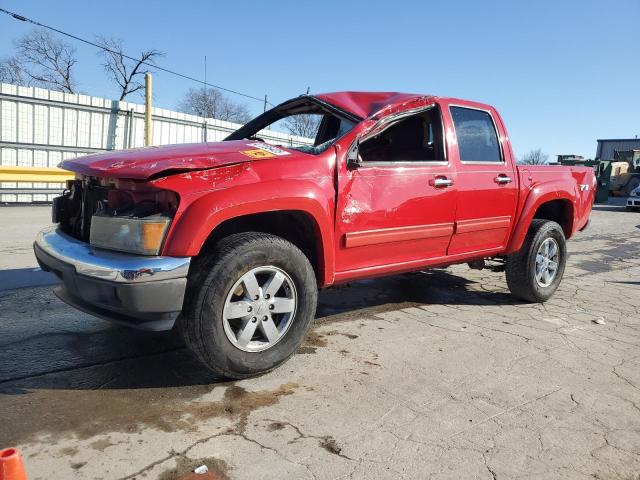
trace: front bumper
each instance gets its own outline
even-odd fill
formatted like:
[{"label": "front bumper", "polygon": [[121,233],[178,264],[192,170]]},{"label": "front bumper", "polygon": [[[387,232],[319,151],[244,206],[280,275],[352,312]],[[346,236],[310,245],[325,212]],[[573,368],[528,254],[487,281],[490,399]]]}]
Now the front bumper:
[{"label": "front bumper", "polygon": [[186,288],[190,257],[145,256],[113,252],[93,247],[70,236],[51,226],[39,233],[34,244],[34,252],[42,270],[54,272],[63,283],[53,291],[57,296],[70,305],[95,316],[144,330],[159,331],[171,329],[182,308]]},{"label": "front bumper", "polygon": [[628,207],[635,208],[640,208],[640,197],[628,197],[626,206]]}]

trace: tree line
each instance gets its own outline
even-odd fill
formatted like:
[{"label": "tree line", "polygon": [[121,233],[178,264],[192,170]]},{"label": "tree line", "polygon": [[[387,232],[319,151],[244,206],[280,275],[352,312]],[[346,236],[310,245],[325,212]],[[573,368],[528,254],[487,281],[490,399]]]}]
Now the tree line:
[{"label": "tree line", "polygon": [[[35,29],[14,41],[15,53],[11,56],[0,59],[0,82],[32,87],[40,87],[72,94],[80,92],[76,76],[78,65],[75,48],[44,29]],[[144,75],[149,72],[148,64],[153,65],[157,59],[165,56],[164,52],[154,49],[142,50],[135,61],[129,60],[126,56],[122,40],[116,38],[99,36],[94,40],[101,48],[98,53],[106,76],[114,83],[118,90],[119,100],[124,100],[131,95],[138,93],[144,96]],[[246,123],[251,117],[248,107],[229,98],[216,88],[204,87],[188,89],[178,104],[178,110],[185,113],[239,123]]]}]

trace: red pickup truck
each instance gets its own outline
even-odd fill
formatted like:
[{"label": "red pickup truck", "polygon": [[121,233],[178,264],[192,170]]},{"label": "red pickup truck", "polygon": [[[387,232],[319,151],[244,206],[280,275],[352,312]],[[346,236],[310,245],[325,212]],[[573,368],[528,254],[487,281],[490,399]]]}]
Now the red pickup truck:
[{"label": "red pickup truck", "polygon": [[[340,92],[294,98],[262,114],[218,143],[188,144],[110,152],[64,161],[62,167],[77,174],[62,196],[53,201],[53,221],[58,225],[40,232],[33,247],[43,269],[55,272],[62,282],[55,293],[68,304],[97,316],[147,330],[179,329],[189,346],[210,369],[236,379],[271,370],[286,361],[302,342],[313,321],[318,289],[353,280],[466,262],[482,268],[485,258],[504,263],[508,287],[517,298],[531,302],[547,301],[559,285],[566,263],[565,241],[587,225],[595,191],[595,178],[591,168],[548,166],[517,166],[503,121],[492,106],[457,99],[401,93]],[[268,144],[260,137],[283,126],[305,133],[307,138],[291,135],[285,145]]]}]

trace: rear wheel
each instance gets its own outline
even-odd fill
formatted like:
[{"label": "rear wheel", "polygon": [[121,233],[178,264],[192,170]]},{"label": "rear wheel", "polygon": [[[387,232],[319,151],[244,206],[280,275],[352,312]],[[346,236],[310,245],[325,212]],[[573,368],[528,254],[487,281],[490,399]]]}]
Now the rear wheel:
[{"label": "rear wheel", "polygon": [[314,272],[306,256],[294,245],[282,238],[266,234],[250,232],[230,236],[221,241],[207,259],[200,262],[190,280],[189,290],[180,326],[187,344],[205,365],[215,372],[230,378],[242,378],[267,372],[282,364],[293,354],[304,339],[314,319],[317,297],[317,288]]},{"label": "rear wheel", "polygon": [[544,302],[552,296],[560,283],[564,272],[566,261],[566,242],[563,230],[556,222],[542,219],[534,219],[530,227],[521,249],[506,258],[505,267],[507,283],[512,294],[520,299],[531,302]]}]

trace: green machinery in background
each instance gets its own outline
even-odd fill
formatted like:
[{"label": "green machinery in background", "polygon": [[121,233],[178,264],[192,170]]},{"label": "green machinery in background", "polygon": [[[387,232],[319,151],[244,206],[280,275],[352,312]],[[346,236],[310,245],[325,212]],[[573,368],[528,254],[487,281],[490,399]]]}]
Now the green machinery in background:
[{"label": "green machinery in background", "polygon": [[597,185],[596,197],[595,202],[598,203],[607,203],[609,195],[612,169],[612,162],[608,160],[598,160],[594,168],[596,173]]},{"label": "green machinery in background", "polygon": [[558,163],[567,166],[589,166],[594,168],[597,180],[596,203],[608,203],[608,196],[627,196],[636,188],[640,185],[640,150],[614,150],[614,160],[592,160],[570,155],[558,155]]}]

